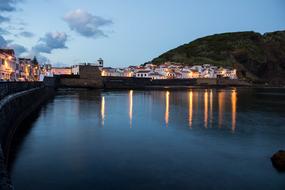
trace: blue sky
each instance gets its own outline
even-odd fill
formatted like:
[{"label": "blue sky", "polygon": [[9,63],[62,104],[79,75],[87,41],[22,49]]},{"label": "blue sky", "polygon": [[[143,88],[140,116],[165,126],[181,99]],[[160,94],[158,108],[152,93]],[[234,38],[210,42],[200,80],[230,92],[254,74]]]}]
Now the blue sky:
[{"label": "blue sky", "polygon": [[0,0],[0,46],[15,47],[22,56],[30,56],[37,55],[42,59],[46,58],[55,64],[70,65],[85,61],[94,62],[101,56],[105,61],[105,66],[122,67],[130,65],[138,65],[151,60],[167,50],[171,49],[200,37],[217,33],[240,31],[254,31],[262,33],[285,29],[285,0],[180,0],[56,0]]}]

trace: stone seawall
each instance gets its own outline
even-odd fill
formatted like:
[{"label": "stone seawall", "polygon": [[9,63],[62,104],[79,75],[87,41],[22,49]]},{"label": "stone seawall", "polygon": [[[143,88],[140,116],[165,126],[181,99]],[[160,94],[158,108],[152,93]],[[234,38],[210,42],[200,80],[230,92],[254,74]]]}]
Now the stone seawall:
[{"label": "stone seawall", "polygon": [[65,75],[57,76],[49,78],[45,78],[45,84],[51,86],[73,88],[83,88],[106,89],[149,89],[153,89],[157,88],[158,89],[166,87],[181,88],[186,88],[192,86],[205,86],[203,87],[212,86],[249,86],[250,84],[244,81],[239,80],[223,79],[210,79],[206,78],[190,79],[168,79],[154,80],[150,78],[121,77],[105,76],[104,77],[98,76],[98,73],[92,77],[89,75]]},{"label": "stone seawall", "polygon": [[218,80],[216,79],[212,79],[202,78],[198,78],[197,81],[197,83],[195,84],[200,85],[212,85],[213,86],[218,85]]},{"label": "stone seawall", "polygon": [[87,79],[77,78],[60,78],[59,81],[59,87],[77,88],[103,88],[103,84],[102,80]]},{"label": "stone seawall", "polygon": [[1,82],[0,85],[0,100],[6,96],[12,94],[26,90],[34,88],[41,87],[44,85],[43,82]]},{"label": "stone seawall", "polygon": [[1,142],[0,151],[0,189],[13,189],[9,178],[6,171],[5,161],[5,157],[9,149],[11,140],[16,130],[16,129],[23,120],[43,104],[49,98],[53,95],[53,89],[42,86],[43,87],[39,87],[12,94],[0,100],[0,144]]},{"label": "stone seawall", "polygon": [[166,86],[193,86],[197,84],[197,80],[195,79],[169,79],[157,80],[153,80],[149,78],[143,78],[123,77],[103,77],[104,87],[106,89],[122,89],[126,88],[139,89],[148,89],[149,87],[158,88]]},{"label": "stone seawall", "polygon": [[151,84],[151,80],[146,78],[140,78],[122,77],[103,77],[104,88],[107,89],[123,89],[127,88],[138,89],[142,89]]},{"label": "stone seawall", "polygon": [[103,77],[104,88],[107,89],[126,89],[130,88],[135,89],[159,89],[164,87],[183,88],[187,88],[193,86],[206,86],[204,87],[211,86],[246,86],[251,85],[243,81],[238,80],[222,79],[209,79],[205,78],[191,79],[172,79],[154,80],[147,78],[141,78],[121,77]]}]

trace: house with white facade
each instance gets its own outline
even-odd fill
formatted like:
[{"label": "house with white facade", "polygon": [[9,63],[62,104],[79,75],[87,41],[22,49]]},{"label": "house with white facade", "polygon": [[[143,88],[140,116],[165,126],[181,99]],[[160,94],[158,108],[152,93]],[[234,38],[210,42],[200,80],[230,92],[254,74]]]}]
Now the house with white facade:
[{"label": "house with white facade", "polygon": [[202,78],[217,78],[217,75],[215,70],[210,67],[206,68],[204,68],[201,73],[200,76]]},{"label": "house with white facade", "polygon": [[237,79],[237,73],[236,69],[226,69],[226,71],[224,77],[231,79]]},{"label": "house with white facade", "polygon": [[207,78],[216,78],[220,77],[222,78],[237,79],[236,73],[236,69],[231,69],[219,68],[215,66],[209,64],[189,66],[184,66],[181,64],[169,62],[159,65],[154,65],[149,63],[144,66],[130,66],[126,68],[122,69],[108,68],[102,68],[102,76],[108,76],[127,77],[146,78],[150,78],[154,80],[163,79],[184,79]]},{"label": "house with white facade", "polygon": [[192,70],[198,71],[200,74],[203,70],[203,66],[201,65],[195,65],[190,68]]},{"label": "house with white facade", "polygon": [[135,73],[135,77],[140,78],[152,78],[150,77],[151,71],[149,70],[140,70]]},{"label": "house with white facade", "polygon": [[149,75],[150,78],[154,80],[165,79],[165,76],[157,72],[151,72]]},{"label": "house with white facade", "polygon": [[111,67],[105,67],[101,69],[101,76],[118,76],[117,72],[116,74],[116,69]]}]

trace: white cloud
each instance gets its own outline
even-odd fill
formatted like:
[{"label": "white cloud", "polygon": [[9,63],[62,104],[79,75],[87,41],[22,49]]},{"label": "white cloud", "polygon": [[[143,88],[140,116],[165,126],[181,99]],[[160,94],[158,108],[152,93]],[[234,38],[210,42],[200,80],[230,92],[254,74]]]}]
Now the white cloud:
[{"label": "white cloud", "polygon": [[76,10],[71,12],[70,12],[65,15],[64,19],[67,23],[68,24],[70,29],[76,32],[85,37],[90,37],[94,38],[99,37],[107,37],[107,34],[103,31],[102,27],[109,25],[113,23],[111,20],[105,19],[101,17],[93,15],[90,13],[86,11],[79,9]]}]

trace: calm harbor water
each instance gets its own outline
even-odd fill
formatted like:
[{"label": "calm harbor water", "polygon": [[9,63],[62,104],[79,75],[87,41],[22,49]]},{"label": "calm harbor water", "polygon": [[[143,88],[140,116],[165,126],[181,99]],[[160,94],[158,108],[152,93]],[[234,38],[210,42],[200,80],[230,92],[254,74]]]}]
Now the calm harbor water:
[{"label": "calm harbor water", "polygon": [[36,114],[23,123],[14,140],[9,159],[10,174],[16,189],[42,190],[49,189],[125,189],[231,189],[285,189],[285,173],[279,173],[272,167],[270,159],[271,155],[280,149],[285,149],[285,91],[278,89],[193,89],[174,91],[169,90],[153,91],[114,91],[70,90],[59,90],[54,99],[49,102]]}]

